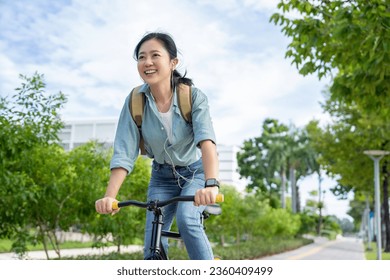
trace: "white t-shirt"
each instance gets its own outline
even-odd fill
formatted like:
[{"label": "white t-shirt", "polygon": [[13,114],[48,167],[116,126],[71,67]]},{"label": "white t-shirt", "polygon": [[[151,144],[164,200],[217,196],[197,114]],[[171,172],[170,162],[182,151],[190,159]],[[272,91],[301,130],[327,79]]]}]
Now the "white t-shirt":
[{"label": "white t-shirt", "polygon": [[159,112],[161,117],[162,123],[167,133],[169,143],[172,143],[173,141],[173,136],[172,123],[173,109],[173,105],[172,107],[173,102],[172,102],[169,110],[165,113]]}]

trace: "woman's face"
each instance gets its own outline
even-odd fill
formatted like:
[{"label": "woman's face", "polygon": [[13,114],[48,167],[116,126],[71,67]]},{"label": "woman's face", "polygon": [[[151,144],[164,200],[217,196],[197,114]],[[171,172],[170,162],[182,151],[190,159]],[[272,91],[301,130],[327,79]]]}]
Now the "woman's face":
[{"label": "woman's face", "polygon": [[177,59],[173,59],[171,60],[168,52],[160,41],[156,39],[152,39],[144,42],[141,46],[139,50],[138,57],[138,63],[137,65],[139,74],[144,81],[150,85],[155,85],[159,83],[170,83],[171,73],[177,63]]}]

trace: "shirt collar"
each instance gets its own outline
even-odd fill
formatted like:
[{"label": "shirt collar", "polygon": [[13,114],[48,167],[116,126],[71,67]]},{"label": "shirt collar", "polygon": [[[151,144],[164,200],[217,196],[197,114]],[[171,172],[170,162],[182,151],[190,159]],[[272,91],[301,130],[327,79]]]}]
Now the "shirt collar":
[{"label": "shirt collar", "polygon": [[[144,83],[141,87],[139,91],[139,92],[143,92],[146,96],[152,100],[154,100],[154,98],[151,93],[149,85],[146,83]],[[178,87],[175,87],[174,94],[173,106],[176,107],[178,106],[177,97],[176,99],[177,94],[176,89]]]}]

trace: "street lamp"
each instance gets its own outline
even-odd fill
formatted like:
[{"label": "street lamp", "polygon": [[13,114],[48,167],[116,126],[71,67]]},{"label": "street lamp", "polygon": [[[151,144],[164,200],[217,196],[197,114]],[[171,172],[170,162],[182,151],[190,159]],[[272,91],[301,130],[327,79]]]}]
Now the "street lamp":
[{"label": "street lamp", "polygon": [[382,248],[381,243],[381,218],[380,203],[379,172],[379,161],[386,155],[390,154],[390,152],[389,151],[377,150],[368,150],[363,153],[367,155],[374,161],[374,170],[375,192],[375,214],[376,230],[377,234],[376,238],[377,244],[377,259],[381,261],[381,252]]}]

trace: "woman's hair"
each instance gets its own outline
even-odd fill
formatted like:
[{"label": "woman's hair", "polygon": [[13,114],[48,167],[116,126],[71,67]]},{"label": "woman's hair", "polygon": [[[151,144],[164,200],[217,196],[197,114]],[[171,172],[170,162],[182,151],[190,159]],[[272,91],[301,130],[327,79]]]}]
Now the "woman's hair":
[{"label": "woman's hair", "polygon": [[[152,39],[156,39],[160,41],[169,54],[171,60],[177,58],[177,49],[176,45],[171,36],[165,33],[155,32],[152,33],[147,33],[139,42],[136,46],[134,52],[134,57],[138,62],[138,59],[139,51],[143,43],[147,41]],[[172,75],[172,84],[173,82],[172,88],[175,88],[178,84],[182,83],[190,86],[193,85],[192,79],[186,77],[186,71],[184,75],[182,75],[175,69],[174,68]]]}]

